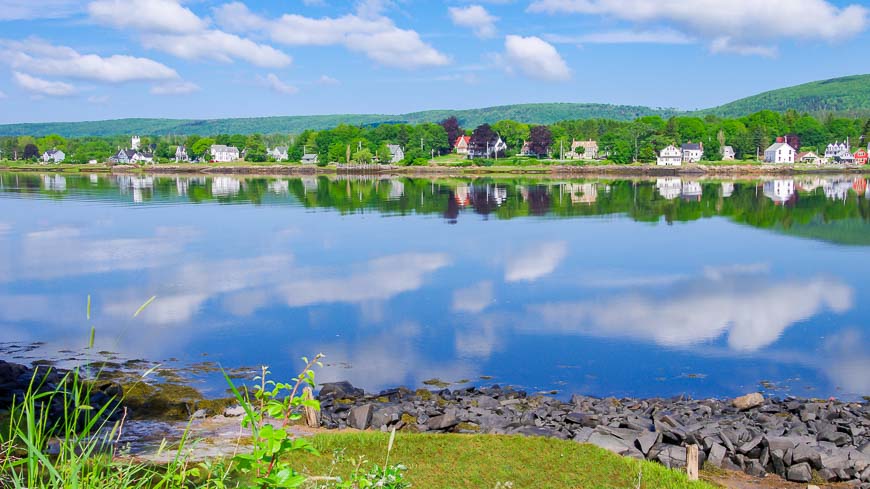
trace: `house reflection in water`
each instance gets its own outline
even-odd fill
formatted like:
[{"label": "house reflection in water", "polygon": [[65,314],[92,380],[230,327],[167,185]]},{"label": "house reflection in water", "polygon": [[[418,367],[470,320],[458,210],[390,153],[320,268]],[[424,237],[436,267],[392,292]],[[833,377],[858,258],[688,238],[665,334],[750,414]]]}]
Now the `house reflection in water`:
[{"label": "house reflection in water", "polygon": [[268,183],[268,189],[270,192],[280,196],[289,195],[289,181],[285,180],[276,180]]},{"label": "house reflection in water", "polygon": [[212,190],[212,196],[217,197],[228,197],[238,195],[241,189],[241,182],[235,178],[227,177],[215,177],[212,181],[211,192]]},{"label": "house reflection in water", "polygon": [[403,197],[405,193],[405,189],[404,184],[401,180],[393,179],[390,182],[389,200],[398,200]]},{"label": "house reflection in water", "polygon": [[659,194],[665,199],[672,200],[680,197],[682,190],[682,182],[680,178],[670,177],[665,178],[658,178],[656,182],[656,186]]},{"label": "house reflection in water", "polygon": [[124,175],[117,177],[117,183],[121,194],[125,194],[128,190],[132,190],[133,199],[134,203],[140,203],[144,202],[144,193],[147,189],[149,195],[153,194],[154,182],[154,178],[149,176],[145,177]]},{"label": "house reflection in water", "polygon": [[722,193],[722,197],[727,198],[731,197],[732,196],[735,189],[735,184],[731,182],[723,182],[721,185]]},{"label": "house reflection in water", "polygon": [[43,187],[45,190],[57,192],[65,192],[67,189],[67,185],[66,178],[60,175],[43,175]]},{"label": "house reflection in water", "polygon": [[703,192],[700,182],[694,181],[690,181],[683,183],[681,192],[683,200],[688,201],[693,201],[700,202]]},{"label": "house reflection in water", "polygon": [[572,204],[592,204],[598,201],[598,186],[594,183],[584,183],[582,184],[563,184],[561,187],[562,192],[569,195]]},{"label": "house reflection in water", "polygon": [[763,184],[763,194],[770,199],[777,205],[783,205],[793,200],[796,196],[794,180],[788,179],[790,180],[776,180],[768,181]]}]

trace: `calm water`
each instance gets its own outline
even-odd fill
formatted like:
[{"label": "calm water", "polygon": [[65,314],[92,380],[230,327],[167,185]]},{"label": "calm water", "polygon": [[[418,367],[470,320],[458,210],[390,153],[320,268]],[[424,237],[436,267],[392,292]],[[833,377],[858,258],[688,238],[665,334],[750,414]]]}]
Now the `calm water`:
[{"label": "calm water", "polygon": [[[561,394],[730,396],[765,386],[781,395],[858,397],[870,394],[870,201],[865,180],[852,177],[721,183],[670,179],[631,181],[280,178],[77,176],[0,174],[0,329],[6,358],[70,358],[86,344],[91,323],[97,327],[98,349],[114,352],[122,359],[146,359],[181,365],[210,361],[230,367],[269,365],[280,375],[291,375],[301,356],[324,351],[329,365],[318,375],[321,381],[346,379],[369,390],[420,385],[426,379],[508,384],[534,391],[558,390]],[[139,305],[155,294],[158,299],[137,319],[130,318]],[[204,387],[222,394],[222,381],[206,375]],[[85,319],[87,294],[93,297],[93,321]],[[44,341],[34,352],[12,348]]]}]

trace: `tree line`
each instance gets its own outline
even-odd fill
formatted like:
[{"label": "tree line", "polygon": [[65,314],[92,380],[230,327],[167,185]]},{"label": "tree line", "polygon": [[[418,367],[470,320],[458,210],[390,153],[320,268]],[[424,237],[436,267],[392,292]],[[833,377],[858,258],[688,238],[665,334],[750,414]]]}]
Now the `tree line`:
[{"label": "tree line", "polygon": [[[731,146],[739,159],[753,159],[780,136],[790,135],[789,142],[797,141],[800,150],[822,152],[829,143],[849,139],[855,148],[866,146],[870,130],[870,119],[836,117],[831,114],[820,119],[807,113],[762,111],[741,118],[699,117],[673,117],[647,116],[628,122],[605,119],[567,120],[548,125],[537,125],[508,120],[467,128],[456,117],[449,117],[440,123],[362,125],[341,125],[329,130],[305,130],[298,134],[222,134],[211,136],[187,135],[142,136],[141,143],[160,162],[174,161],[176,146],[183,145],[191,159],[201,157],[207,161],[209,149],[213,144],[224,144],[244,150],[246,160],[254,162],[271,161],[266,150],[279,146],[287,147],[289,161],[300,161],[304,154],[317,154],[321,163],[366,163],[391,160],[389,145],[398,145],[404,149],[404,165],[425,165],[434,157],[451,153],[459,136],[469,136],[472,153],[495,157],[530,156],[540,158],[559,158],[575,140],[594,140],[613,163],[652,162],[660,150],[670,144],[678,145],[689,142],[704,142],[704,160],[719,161],[723,145]],[[0,137],[0,158],[8,160],[37,160],[44,151],[55,149],[64,151],[70,163],[86,163],[92,160],[105,161],[119,150],[130,147],[130,136],[65,138],[55,134],[40,138],[26,136]],[[486,154],[482,149],[494,147],[499,138],[505,143],[505,149],[497,154]]]}]

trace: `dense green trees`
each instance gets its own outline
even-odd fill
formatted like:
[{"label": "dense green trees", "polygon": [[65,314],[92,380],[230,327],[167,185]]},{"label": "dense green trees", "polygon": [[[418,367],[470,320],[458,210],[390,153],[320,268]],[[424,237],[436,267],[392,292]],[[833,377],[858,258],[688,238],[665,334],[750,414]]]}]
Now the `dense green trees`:
[{"label": "dense green trees", "polygon": [[[705,144],[704,160],[718,160],[724,145],[733,147],[738,159],[753,158],[780,136],[789,135],[790,141],[799,140],[803,150],[823,151],[830,142],[849,139],[855,148],[866,145],[870,124],[868,119],[827,116],[822,119],[792,111],[783,112],[761,111],[742,118],[724,119],[708,114],[704,118],[678,116],[665,119],[657,115],[644,116],[630,122],[606,119],[567,120],[548,125],[533,126],[514,120],[503,120],[491,125],[483,124],[473,131],[463,130],[457,118],[449,117],[440,123],[360,125],[341,124],[332,129],[319,131],[305,130],[298,134],[220,134],[206,139],[196,135],[142,136],[142,146],[153,144],[159,161],[172,161],[177,145],[185,145],[191,158],[208,157],[208,148],[213,144],[231,145],[245,151],[247,161],[268,161],[267,148],[287,145],[290,161],[299,161],[305,153],[317,154],[321,163],[357,161],[355,155],[366,150],[372,160],[389,161],[388,145],[399,145],[405,152],[405,164],[423,164],[432,157],[449,153],[457,136],[471,134],[474,141],[484,152],[488,141],[492,146],[499,137],[507,144],[506,156],[518,155],[524,143],[534,140],[533,131],[548,132],[550,138],[543,138],[545,144],[534,147],[533,153],[559,155],[560,149],[569,150],[573,140],[593,140],[598,142],[601,155],[616,163],[650,162],[655,160],[656,153],[669,144],[679,145],[691,141]],[[36,155],[53,148],[64,150],[69,162],[84,163],[90,160],[106,160],[119,149],[131,146],[129,136],[74,138],[66,139],[56,134],[37,139],[30,136],[0,137],[0,156],[5,159],[32,159],[36,147]]]}]

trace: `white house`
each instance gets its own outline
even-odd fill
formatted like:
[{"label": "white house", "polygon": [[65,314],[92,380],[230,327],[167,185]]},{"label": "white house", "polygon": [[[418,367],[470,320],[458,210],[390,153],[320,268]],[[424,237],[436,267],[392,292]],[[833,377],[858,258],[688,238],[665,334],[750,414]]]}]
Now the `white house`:
[{"label": "white house", "polygon": [[699,162],[702,158],[703,154],[703,143],[695,143],[689,142],[681,146],[682,156],[682,161],[685,163],[695,163]]},{"label": "white house", "polygon": [[795,193],[795,185],[794,180],[775,180],[765,182],[763,186],[763,193],[775,203],[779,205],[783,204],[789,201]]},{"label": "white house", "polygon": [[681,166],[683,159],[683,153],[673,145],[669,145],[661,151],[657,160],[657,166]]},{"label": "white house", "polygon": [[457,154],[467,155],[469,151],[469,146],[471,138],[470,136],[459,136],[456,140],[454,144],[454,149]]},{"label": "white house", "polygon": [[189,157],[187,153],[185,145],[180,145],[176,147],[175,158],[175,162],[189,161]]},{"label": "white house", "polygon": [[284,161],[288,160],[288,147],[283,146],[281,147],[277,147],[267,150],[267,154],[271,157],[277,161]]},{"label": "white house", "polygon": [[732,146],[723,146],[721,151],[722,161],[731,161],[735,160],[736,156],[735,151]]},{"label": "white house", "polygon": [[398,145],[387,145],[391,156],[390,164],[395,164],[400,162],[405,159],[405,155],[404,151],[402,147]]},{"label": "white house", "polygon": [[765,150],[765,162],[769,163],[786,164],[791,164],[795,163],[796,150],[791,146],[784,142],[784,138],[779,137],[775,143]]},{"label": "white house", "polygon": [[153,153],[149,153],[141,152],[136,151],[131,159],[131,162],[136,163],[140,162],[145,163],[153,163],[154,159]]},{"label": "white house", "polygon": [[825,151],[825,158],[829,160],[829,161],[840,160],[843,156],[847,154],[851,156],[851,150],[848,139],[841,143],[839,141],[835,141],[835,143],[828,145]]},{"label": "white house", "polygon": [[470,146],[468,156],[470,158],[489,158],[496,157],[507,150],[507,145],[501,137],[498,137],[496,141],[487,144],[479,148]]},{"label": "white house", "polygon": [[119,151],[108,160],[112,163],[121,164],[128,164],[133,162],[133,160],[137,153],[137,151],[130,149],[124,149]]},{"label": "white house", "polygon": [[53,149],[45,152],[42,156],[43,162],[47,163],[51,162],[56,163],[62,163],[65,159],[65,154],[62,150]]},{"label": "white house", "polygon": [[140,149],[141,141],[139,136],[133,136],[131,139],[131,148],[132,150],[136,150]]},{"label": "white house", "polygon": [[797,153],[795,160],[796,162],[813,164],[817,164],[821,162],[821,160],[818,154],[812,151]]},{"label": "white house", "polygon": [[214,162],[231,162],[239,160],[240,156],[239,150],[233,146],[221,145],[212,145],[210,148],[210,153]]},{"label": "white house", "polygon": [[302,164],[318,164],[319,162],[319,156],[316,154],[304,154],[301,160]]}]

